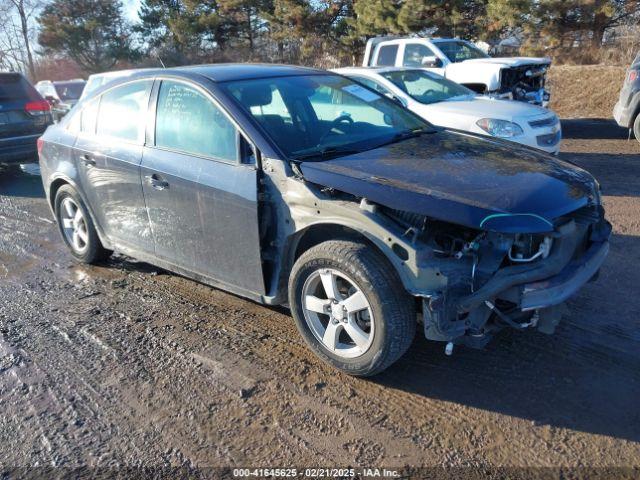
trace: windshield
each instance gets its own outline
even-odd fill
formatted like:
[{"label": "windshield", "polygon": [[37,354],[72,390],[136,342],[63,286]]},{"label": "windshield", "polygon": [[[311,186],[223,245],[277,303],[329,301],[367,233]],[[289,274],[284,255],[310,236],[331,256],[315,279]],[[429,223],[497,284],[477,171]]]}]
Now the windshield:
[{"label": "windshield", "polygon": [[57,93],[59,97],[62,101],[71,100],[75,100],[79,99],[85,86],[85,82],[66,82],[64,83],[58,83],[54,84]]},{"label": "windshield", "polygon": [[432,73],[421,70],[402,70],[396,71],[382,72],[380,75],[391,82],[415,100],[424,104],[431,104],[444,101],[463,96],[463,97],[474,96],[474,92],[463,86]]},{"label": "windshield", "polygon": [[349,79],[335,75],[305,75],[229,82],[223,85],[251,114],[287,156],[296,159],[344,155],[366,150],[403,138],[408,134],[416,134],[432,131],[431,125],[387,98]]},{"label": "windshield", "polygon": [[436,45],[450,61],[456,63],[471,59],[490,58],[490,56],[475,46],[466,42],[453,40],[449,41],[438,41]]}]

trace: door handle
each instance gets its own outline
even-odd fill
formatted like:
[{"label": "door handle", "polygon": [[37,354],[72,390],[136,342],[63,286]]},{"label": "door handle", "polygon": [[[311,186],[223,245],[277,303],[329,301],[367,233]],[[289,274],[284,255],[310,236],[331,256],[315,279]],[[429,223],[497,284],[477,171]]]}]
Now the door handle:
[{"label": "door handle", "polygon": [[155,174],[151,175],[144,176],[148,184],[153,188],[157,190],[163,190],[169,187],[169,183],[159,178],[159,176]]},{"label": "door handle", "polygon": [[80,156],[80,161],[87,167],[91,167],[96,165],[96,163],[88,154],[84,154]]}]

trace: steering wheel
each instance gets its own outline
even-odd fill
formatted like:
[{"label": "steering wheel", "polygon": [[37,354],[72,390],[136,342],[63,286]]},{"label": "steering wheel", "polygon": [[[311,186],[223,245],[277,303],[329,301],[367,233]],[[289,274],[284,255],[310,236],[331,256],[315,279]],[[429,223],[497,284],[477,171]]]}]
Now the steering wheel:
[{"label": "steering wheel", "polygon": [[324,141],[332,132],[337,126],[343,123],[353,124],[354,122],[350,115],[346,114],[342,114],[331,122],[330,128],[321,136],[318,142],[318,145],[321,145]]}]

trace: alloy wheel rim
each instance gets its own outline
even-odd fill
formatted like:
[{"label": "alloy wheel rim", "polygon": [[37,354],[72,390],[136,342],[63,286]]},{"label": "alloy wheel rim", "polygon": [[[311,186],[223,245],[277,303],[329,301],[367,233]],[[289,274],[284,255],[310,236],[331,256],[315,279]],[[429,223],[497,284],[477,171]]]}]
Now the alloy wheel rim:
[{"label": "alloy wheel rim", "polygon": [[349,277],[336,269],[324,268],[313,272],[304,283],[302,290],[302,304],[305,321],[316,339],[330,352],[340,357],[347,358],[355,358],[361,356],[367,352],[371,346],[374,336],[374,321],[371,306],[362,289]]},{"label": "alloy wheel rim", "polygon": [[60,207],[60,216],[63,232],[68,243],[77,253],[83,253],[88,247],[88,233],[86,220],[82,211],[74,200],[70,197],[67,197],[62,200]]}]

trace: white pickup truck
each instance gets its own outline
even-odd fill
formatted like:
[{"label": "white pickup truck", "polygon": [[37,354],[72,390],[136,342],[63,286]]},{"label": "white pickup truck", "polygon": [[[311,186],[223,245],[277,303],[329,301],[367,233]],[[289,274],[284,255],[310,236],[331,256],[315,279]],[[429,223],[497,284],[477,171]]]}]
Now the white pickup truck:
[{"label": "white pickup truck", "polygon": [[471,43],[460,39],[404,37],[376,37],[368,40],[363,61],[364,67],[396,66],[425,68],[463,85],[478,93],[504,99],[511,99],[546,106],[550,97],[545,88],[546,73],[551,63],[550,58],[515,57],[493,58]]}]

